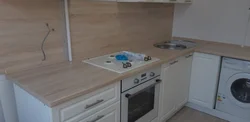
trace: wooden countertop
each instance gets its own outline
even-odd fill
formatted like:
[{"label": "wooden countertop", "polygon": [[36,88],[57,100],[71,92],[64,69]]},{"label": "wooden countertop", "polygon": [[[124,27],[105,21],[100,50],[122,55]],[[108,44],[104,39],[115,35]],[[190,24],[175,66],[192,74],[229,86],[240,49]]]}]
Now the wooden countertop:
[{"label": "wooden countertop", "polygon": [[11,74],[9,74],[6,76],[16,84],[50,107],[53,107],[63,103],[80,96],[84,95],[102,87],[121,80],[125,78],[133,75],[147,69],[154,67],[159,66],[172,60],[179,57],[195,51],[198,52],[206,53],[236,58],[247,60],[250,60],[250,47],[245,47],[243,48],[239,46],[230,44],[225,44],[205,41],[193,40],[198,44],[196,48],[188,49],[180,51],[174,50],[167,50],[159,49],[154,47],[150,44],[141,48],[137,50],[131,50],[129,51],[143,53],[161,59],[161,60],[153,63],[133,70],[122,74],[120,74],[103,69],[78,61],[70,63],[68,62],[61,63],[24,71]]}]

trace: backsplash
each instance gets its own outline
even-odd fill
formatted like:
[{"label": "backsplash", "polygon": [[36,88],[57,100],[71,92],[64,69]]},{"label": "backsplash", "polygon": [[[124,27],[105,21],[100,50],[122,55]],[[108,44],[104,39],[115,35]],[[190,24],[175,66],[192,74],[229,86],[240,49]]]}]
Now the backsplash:
[{"label": "backsplash", "polygon": [[106,2],[92,2],[81,0],[70,0],[70,18],[71,28],[72,44],[73,60],[81,60],[118,51],[125,50],[132,50],[136,51],[138,46],[142,47],[145,46],[151,45],[155,42],[166,40],[171,38],[172,32],[173,15],[174,9],[174,4],[150,3],[128,3]]},{"label": "backsplash", "polygon": [[[0,3],[0,50],[0,73],[3,73],[5,69],[9,72],[16,71],[23,69],[54,63],[66,60],[65,59],[63,49],[63,39],[64,41],[63,32],[63,9],[60,0],[5,0]],[[42,42],[48,31],[45,23],[49,23],[50,27],[55,29],[55,31],[50,33],[44,45],[45,52],[47,56],[47,60],[42,62],[43,56],[41,50],[41,46]]]},{"label": "backsplash", "polygon": [[[80,59],[80,60],[105,54],[123,50],[137,50],[138,45],[142,47],[153,43],[165,40],[170,39],[172,34],[173,15],[174,9],[174,4],[150,3],[128,3],[106,2],[93,2],[81,0],[70,0],[70,18],[72,42],[73,60]],[[62,1],[60,0],[6,0],[0,3],[0,50],[0,73],[4,73],[6,71],[10,73],[31,68],[47,65],[60,62],[66,61],[64,50],[64,23]],[[45,52],[47,57],[47,61],[42,61],[43,57],[41,46],[42,42],[48,31],[45,23],[49,23],[50,27],[56,30],[50,33],[44,45]]]}]

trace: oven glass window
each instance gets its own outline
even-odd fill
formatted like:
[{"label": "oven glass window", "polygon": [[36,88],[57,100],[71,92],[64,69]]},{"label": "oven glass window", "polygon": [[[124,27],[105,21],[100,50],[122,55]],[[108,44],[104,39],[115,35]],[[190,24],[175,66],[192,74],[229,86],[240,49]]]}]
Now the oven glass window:
[{"label": "oven glass window", "polygon": [[250,79],[249,79],[241,78],[243,79],[239,79],[235,81],[234,82],[231,86],[231,90],[232,94],[235,98],[236,99],[241,102],[244,103],[250,103]]},{"label": "oven glass window", "polygon": [[135,95],[128,99],[128,122],[134,122],[140,118],[142,117],[149,112],[154,109],[155,92],[155,86],[149,88],[147,88],[142,91],[140,91]]}]

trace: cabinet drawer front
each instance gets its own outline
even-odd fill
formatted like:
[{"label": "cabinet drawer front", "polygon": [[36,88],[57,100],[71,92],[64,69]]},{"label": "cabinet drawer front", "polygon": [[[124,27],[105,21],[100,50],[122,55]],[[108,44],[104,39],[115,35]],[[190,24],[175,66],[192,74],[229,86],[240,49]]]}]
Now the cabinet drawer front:
[{"label": "cabinet drawer front", "polygon": [[64,121],[68,119],[78,115],[85,112],[96,108],[104,104],[106,104],[110,102],[112,103],[117,101],[118,100],[119,100],[117,93],[118,91],[116,87],[113,87],[101,93],[95,95],[91,97],[72,105],[62,109],[60,112],[61,114],[61,121]]},{"label": "cabinet drawer front", "polygon": [[67,121],[64,122],[119,122],[120,120],[120,102],[118,102],[114,104],[101,110],[98,112],[90,116],[86,117],[83,116],[82,119],[75,117],[77,118],[73,118]]}]

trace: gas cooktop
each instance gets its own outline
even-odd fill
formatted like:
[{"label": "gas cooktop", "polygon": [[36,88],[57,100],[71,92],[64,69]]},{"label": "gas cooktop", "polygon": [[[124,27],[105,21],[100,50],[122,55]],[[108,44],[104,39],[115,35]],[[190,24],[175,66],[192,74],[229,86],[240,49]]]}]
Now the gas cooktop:
[{"label": "gas cooktop", "polygon": [[115,72],[120,73],[124,73],[126,72],[142,66],[152,63],[159,60],[158,58],[151,57],[144,54],[136,53],[125,51],[120,51],[122,52],[118,52],[102,56],[89,59],[82,61],[85,63],[86,63],[102,68]]}]

